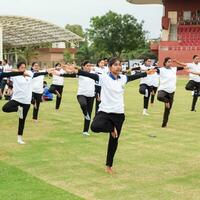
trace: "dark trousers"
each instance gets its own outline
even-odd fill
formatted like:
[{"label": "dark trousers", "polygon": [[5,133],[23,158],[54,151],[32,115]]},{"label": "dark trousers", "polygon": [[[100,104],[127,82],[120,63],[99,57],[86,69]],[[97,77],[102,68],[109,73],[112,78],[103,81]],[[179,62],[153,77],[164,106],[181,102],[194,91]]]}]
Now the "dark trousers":
[{"label": "dark trousers", "polygon": [[[88,114],[90,117],[91,119],[91,115],[93,107],[94,101],[94,97],[87,97],[82,95],[78,95],[77,98],[78,101],[82,110],[84,116],[86,116]],[[88,132],[90,124],[90,121],[92,120],[86,120],[84,117],[84,125],[83,132]]]},{"label": "dark trousers", "polygon": [[31,103],[33,104],[33,119],[37,120],[38,119],[38,115],[40,104],[42,100],[42,94],[36,93],[33,92],[32,95],[32,99]]},{"label": "dark trousers", "polygon": [[145,84],[141,84],[139,90],[140,94],[145,95],[146,93],[146,89],[148,92],[148,96],[144,96],[144,109],[148,109],[148,106],[151,93],[151,87]]},{"label": "dark trousers", "polygon": [[[108,113],[102,112],[98,112],[93,121],[91,125],[91,130],[98,133],[101,132],[110,133],[108,145],[107,154],[106,165],[112,167],[113,163],[114,156],[117,149],[118,144],[118,140],[120,135],[123,123],[125,119],[125,115],[123,114]],[[118,134],[118,138],[113,138],[111,134],[114,130],[114,126],[117,130]]]},{"label": "dark trousers", "polygon": [[200,90],[200,83],[198,82],[196,82],[192,80],[190,80],[186,85],[185,89],[190,91],[194,91],[193,99],[192,104],[191,110],[194,111],[195,109],[195,108],[198,98]]},{"label": "dark trousers", "polygon": [[151,89],[151,104],[153,104],[155,99],[155,96],[157,91],[157,87],[152,86]]},{"label": "dark trousers", "polygon": [[173,103],[174,95],[176,93],[172,92],[174,93],[169,93],[165,91],[161,90],[162,91],[158,91],[158,94],[157,99],[162,102],[167,103],[171,104],[170,105],[170,108],[167,108],[165,104],[164,116],[163,114],[163,120],[162,127],[168,126],[167,125],[170,113]]},{"label": "dark trousers", "polygon": [[1,86],[1,90],[2,94],[3,94],[5,87],[7,84],[7,78],[6,80],[2,80]]},{"label": "dark trousers", "polygon": [[7,112],[8,113],[13,112],[17,112],[18,110],[18,106],[22,107],[23,109],[23,119],[19,119],[18,130],[18,135],[23,135],[24,125],[25,127],[25,122],[30,106],[30,104],[23,104],[18,102],[14,100],[12,100],[8,102],[2,107],[3,112]]},{"label": "dark trousers", "polygon": [[101,102],[99,99],[101,94],[101,86],[95,85],[95,96],[96,102],[95,111],[95,115],[96,115],[99,109],[99,106]]},{"label": "dark trousers", "polygon": [[[52,84],[49,89],[49,92],[57,95],[56,100],[56,107],[54,108],[59,109],[61,103],[63,88],[63,86],[57,85]],[[57,94],[57,91],[60,95],[60,98]]]}]

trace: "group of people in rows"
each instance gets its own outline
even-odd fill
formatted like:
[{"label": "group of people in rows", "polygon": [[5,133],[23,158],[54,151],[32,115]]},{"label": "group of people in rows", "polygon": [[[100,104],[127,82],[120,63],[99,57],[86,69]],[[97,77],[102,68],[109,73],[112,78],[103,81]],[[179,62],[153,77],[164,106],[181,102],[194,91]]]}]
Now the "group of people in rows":
[{"label": "group of people in rows", "polygon": [[[33,105],[33,119],[37,121],[43,88],[44,75],[52,74],[52,84],[48,90],[56,95],[56,104],[55,109],[60,109],[64,83],[64,78],[78,78],[78,86],[77,99],[84,117],[83,135],[88,135],[89,127],[94,132],[105,132],[110,134],[107,151],[106,166],[106,172],[113,173],[112,166],[115,153],[117,149],[119,139],[125,117],[124,112],[124,90],[126,84],[137,79],[141,79],[139,88],[139,92],[144,96],[144,106],[143,115],[149,115],[147,113],[150,97],[153,104],[157,89],[158,91],[157,99],[164,103],[165,108],[163,118],[162,127],[166,127],[172,106],[176,87],[176,79],[177,70],[187,70],[190,74],[190,79],[185,88],[194,92],[193,96],[192,111],[195,111],[195,107],[198,97],[200,89],[200,72],[199,55],[193,56],[193,63],[182,63],[167,57],[164,60],[163,67],[153,66],[150,58],[145,58],[142,66],[128,70],[122,71],[122,67],[120,59],[116,58],[112,58],[107,62],[103,59],[98,60],[96,67],[88,61],[83,62],[80,69],[73,65],[64,65],[58,64],[53,68],[45,70],[41,70],[37,62],[33,63],[30,71],[26,70],[26,65],[22,62],[17,64],[17,69],[10,72],[0,72],[0,79],[10,76],[13,83],[13,95],[11,100],[2,107],[3,112],[19,112],[18,139],[18,144],[25,144],[22,138],[26,117],[32,102]],[[90,126],[92,112],[94,101],[96,101],[95,112],[95,116]],[[182,67],[174,67],[174,64],[176,64]]]}]

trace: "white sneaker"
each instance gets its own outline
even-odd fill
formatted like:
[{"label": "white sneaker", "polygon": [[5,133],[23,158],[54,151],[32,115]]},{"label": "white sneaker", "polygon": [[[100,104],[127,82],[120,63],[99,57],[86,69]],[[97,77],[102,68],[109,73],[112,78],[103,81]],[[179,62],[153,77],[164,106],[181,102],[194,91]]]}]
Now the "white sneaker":
[{"label": "white sneaker", "polygon": [[146,116],[149,116],[149,114],[148,114],[146,109],[144,109],[142,114]]},{"label": "white sneaker", "polygon": [[17,139],[18,144],[22,145],[26,143],[22,140],[22,136],[18,136],[18,141]]},{"label": "white sneaker", "polygon": [[23,107],[19,106],[18,107],[18,114],[20,119],[23,119]]},{"label": "white sneaker", "polygon": [[90,121],[91,120],[89,114],[87,112],[87,115],[85,117],[86,120]]},{"label": "white sneaker", "polygon": [[86,132],[81,133],[85,136],[89,136],[90,134],[87,132]]}]

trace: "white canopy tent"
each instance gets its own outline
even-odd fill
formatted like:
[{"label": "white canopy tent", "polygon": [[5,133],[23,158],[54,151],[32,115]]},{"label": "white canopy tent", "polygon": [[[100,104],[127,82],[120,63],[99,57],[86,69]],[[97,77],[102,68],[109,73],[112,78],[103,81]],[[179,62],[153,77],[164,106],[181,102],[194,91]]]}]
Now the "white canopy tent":
[{"label": "white canopy tent", "polygon": [[0,16],[0,60],[2,60],[3,54],[3,45],[8,45],[12,47],[24,46],[31,45],[35,45],[47,43],[62,42],[68,42],[72,44],[76,44],[84,39],[77,35],[66,29],[60,27],[51,23],[36,19],[28,17],[14,16]]}]

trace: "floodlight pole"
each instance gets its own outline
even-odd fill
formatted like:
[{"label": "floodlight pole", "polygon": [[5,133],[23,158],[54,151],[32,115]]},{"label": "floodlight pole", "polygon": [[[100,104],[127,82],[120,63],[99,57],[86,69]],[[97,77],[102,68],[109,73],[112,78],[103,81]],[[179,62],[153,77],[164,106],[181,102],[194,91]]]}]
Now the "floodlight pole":
[{"label": "floodlight pole", "polygon": [[0,23],[0,61],[4,60],[3,59],[3,27]]}]

